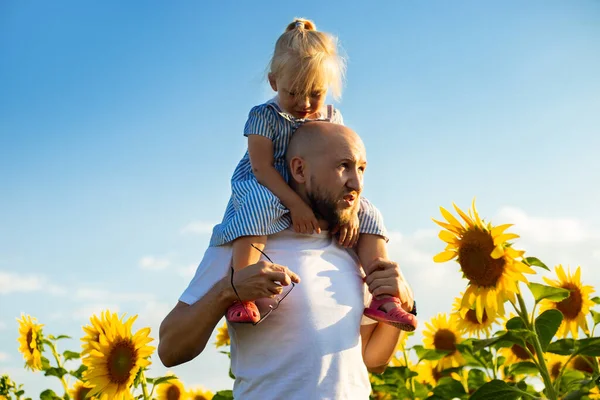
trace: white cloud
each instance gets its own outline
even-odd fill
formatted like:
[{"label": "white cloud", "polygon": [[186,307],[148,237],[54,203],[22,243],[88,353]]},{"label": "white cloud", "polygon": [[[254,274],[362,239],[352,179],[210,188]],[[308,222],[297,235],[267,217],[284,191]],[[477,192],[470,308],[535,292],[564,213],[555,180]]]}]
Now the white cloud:
[{"label": "white cloud", "polygon": [[191,264],[186,267],[179,268],[178,272],[181,277],[191,279],[195,274],[198,267],[198,265],[196,264]]},{"label": "white cloud", "polygon": [[212,233],[213,228],[216,224],[216,223],[200,221],[193,221],[181,229],[180,232],[182,234],[208,234]]},{"label": "white cloud", "polygon": [[144,270],[162,270],[168,267],[172,263],[166,258],[159,258],[151,256],[145,256],[140,259],[139,264],[140,268]]},{"label": "white cloud", "polygon": [[137,329],[144,327],[150,327],[152,332],[151,336],[156,340],[158,339],[158,330],[163,319],[172,309],[174,305],[162,302],[154,301],[149,301],[141,309],[137,310],[138,317],[136,324]]},{"label": "white cloud", "polygon": [[0,294],[7,294],[17,292],[29,292],[41,290],[43,286],[43,278],[37,275],[22,275],[14,273],[0,271]]},{"label": "white cloud", "polygon": [[76,290],[75,295],[76,298],[82,300],[101,301],[105,299],[109,299],[113,302],[146,302],[153,299],[154,295],[150,293],[115,293],[100,289],[86,288],[81,288]]},{"label": "white cloud", "polygon": [[64,288],[50,283],[47,278],[42,275],[32,274],[21,274],[10,272],[0,271],[0,294],[23,293],[42,291],[52,295],[58,296],[66,294],[67,292]]},{"label": "white cloud", "polygon": [[0,352],[0,362],[5,362],[9,360],[10,360],[10,356],[6,353]]},{"label": "white cloud", "polygon": [[499,212],[495,223],[511,223],[516,226],[510,231],[520,234],[522,238],[540,243],[577,243],[600,238],[600,234],[586,226],[583,222],[577,219],[564,217],[556,218],[548,218],[531,216],[520,209],[512,207],[502,207]]},{"label": "white cloud", "polygon": [[2,321],[0,321],[0,331],[5,330],[7,327],[6,323]]},{"label": "white cloud", "polygon": [[100,315],[103,311],[107,310],[118,313],[120,310],[119,305],[114,303],[96,303],[92,304],[85,305],[74,310],[72,314],[73,319],[81,321],[81,320],[88,321],[92,315]]}]

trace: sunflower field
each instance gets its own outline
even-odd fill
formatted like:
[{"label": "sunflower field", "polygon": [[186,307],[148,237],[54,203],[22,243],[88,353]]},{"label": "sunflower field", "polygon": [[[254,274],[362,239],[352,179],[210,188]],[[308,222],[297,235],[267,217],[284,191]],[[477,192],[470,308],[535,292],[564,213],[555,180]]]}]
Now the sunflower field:
[{"label": "sunflower field", "polygon": [[[466,213],[454,204],[457,216],[440,206],[442,220],[433,220],[441,229],[439,237],[446,247],[434,258],[434,262],[456,261],[466,282],[465,290],[456,298],[450,310],[444,310],[425,323],[422,343],[408,347],[408,335],[402,335],[390,364],[382,375],[371,374],[372,399],[549,399],[553,400],[600,399],[600,338],[593,334],[600,321],[600,312],[593,310],[600,302],[600,297],[592,297],[594,289],[582,282],[581,270],[557,265],[552,270],[537,258],[529,256],[512,246],[519,235],[509,232],[510,224],[494,225],[481,219],[473,203]],[[149,327],[133,332],[135,318],[106,311],[99,316],[93,315],[83,330],[80,351],[59,350],[59,344],[65,343],[69,336],[47,334],[35,318],[23,314],[19,320],[19,350],[23,355],[26,369],[42,372],[47,378],[59,379],[65,392],[58,394],[49,389],[38,395],[42,400],[63,399],[118,399],[213,400],[233,398],[230,389],[213,393],[203,387],[188,388],[174,375],[148,377],[151,356],[155,350]],[[24,388],[6,375],[0,378],[0,399],[31,399]],[[215,346],[228,356],[229,337],[227,326],[218,327]],[[64,362],[78,360],[78,369],[66,370]],[[536,282],[531,282],[539,273],[545,274]]]}]

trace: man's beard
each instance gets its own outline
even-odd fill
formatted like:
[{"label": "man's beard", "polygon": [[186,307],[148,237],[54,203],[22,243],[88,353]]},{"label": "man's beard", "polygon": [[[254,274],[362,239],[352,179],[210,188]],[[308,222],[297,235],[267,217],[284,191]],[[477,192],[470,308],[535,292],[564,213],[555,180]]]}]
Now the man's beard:
[{"label": "man's beard", "polygon": [[311,181],[313,190],[310,192],[306,191],[306,195],[310,206],[317,218],[325,221],[329,224],[329,229],[349,223],[357,212],[360,197],[356,196],[355,201],[355,205],[349,209],[341,209],[338,207],[338,203],[346,193],[340,193],[339,197],[336,200],[335,195],[326,193],[328,192],[315,184],[314,180],[311,176]]}]

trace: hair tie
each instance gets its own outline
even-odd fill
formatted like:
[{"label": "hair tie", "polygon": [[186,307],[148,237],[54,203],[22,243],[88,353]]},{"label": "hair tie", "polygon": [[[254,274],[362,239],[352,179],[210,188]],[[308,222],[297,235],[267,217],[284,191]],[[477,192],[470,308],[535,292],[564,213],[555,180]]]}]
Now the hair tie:
[{"label": "hair tie", "polygon": [[303,21],[296,21],[295,26],[296,28],[303,29],[305,25]]}]

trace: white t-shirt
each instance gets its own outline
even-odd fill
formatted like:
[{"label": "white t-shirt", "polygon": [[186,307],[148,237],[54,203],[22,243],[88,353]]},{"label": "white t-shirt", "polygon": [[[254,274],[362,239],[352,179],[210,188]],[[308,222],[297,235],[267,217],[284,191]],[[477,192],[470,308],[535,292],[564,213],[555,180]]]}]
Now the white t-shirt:
[{"label": "white t-shirt", "polygon": [[[231,369],[236,378],[233,389],[235,398],[244,400],[315,399],[368,399],[371,390],[367,370],[362,357],[360,325],[375,322],[362,317],[364,307],[369,298],[356,255],[338,245],[328,233],[305,235],[288,230],[268,237],[265,253],[276,263],[287,267],[300,276],[301,281],[269,316],[258,325],[244,324],[229,324],[231,343]],[[191,282],[180,298],[183,303],[192,304],[198,300],[219,280],[228,274],[231,260],[231,245],[208,248]]]}]

